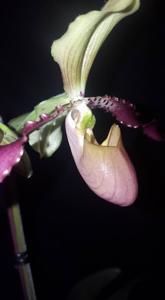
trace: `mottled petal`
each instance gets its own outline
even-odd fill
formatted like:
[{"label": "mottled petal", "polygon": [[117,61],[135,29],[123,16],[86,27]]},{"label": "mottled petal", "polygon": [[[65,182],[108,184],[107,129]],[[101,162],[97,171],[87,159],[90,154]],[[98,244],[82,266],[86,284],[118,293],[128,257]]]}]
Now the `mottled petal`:
[{"label": "mottled petal", "polygon": [[[132,204],[136,199],[138,187],[137,186],[137,180],[135,170],[122,144],[120,129],[118,125],[113,125],[111,128],[107,138],[101,145],[98,144],[93,134],[92,129],[87,127],[84,131],[77,129],[80,120],[72,118],[73,112],[68,114],[66,121],[66,130],[68,139],[73,156],[78,169],[81,175],[89,187],[100,197],[112,203],[124,206]],[[79,112],[80,116],[82,107],[78,106],[76,109]]]},{"label": "mottled petal", "polygon": [[55,41],[52,46],[52,55],[55,61],[59,64],[62,74],[64,85],[64,89],[68,95],[73,98],[79,97],[84,94],[86,83],[88,76],[90,70],[94,60],[100,48],[104,41],[117,23],[123,18],[128,15],[134,13],[139,7],[140,0],[109,0],[101,10],[96,11],[92,11],[86,14],[79,16],[75,21],[71,23],[66,33],[59,39]]}]

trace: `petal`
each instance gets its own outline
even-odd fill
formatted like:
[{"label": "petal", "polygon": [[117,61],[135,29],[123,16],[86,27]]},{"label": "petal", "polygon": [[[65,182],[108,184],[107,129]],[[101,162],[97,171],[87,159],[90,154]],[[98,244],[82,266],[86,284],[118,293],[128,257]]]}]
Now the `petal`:
[{"label": "petal", "polygon": [[130,102],[123,99],[120,99],[116,97],[112,97],[107,95],[104,96],[101,96],[85,98],[84,99],[88,105],[92,108],[98,108],[102,109],[107,112],[111,112],[112,114],[120,124],[122,124],[128,127],[136,129],[136,128],[140,128],[142,129],[144,134],[150,138],[156,141],[165,141],[165,133],[160,131],[159,129],[159,125],[156,119],[146,123],[139,120],[142,115],[138,110],[137,112],[135,105]]},{"label": "petal", "polygon": [[18,163],[19,163],[21,158],[23,154],[23,147],[28,138],[25,137],[23,137],[9,144],[5,145],[0,145],[0,183],[3,182],[4,178],[8,175],[9,175],[13,167]]},{"label": "petal", "polygon": [[[66,130],[69,143],[76,165],[81,175],[89,187],[100,197],[112,203],[124,206],[132,204],[135,200],[137,196],[137,190],[138,190],[136,174],[135,170],[123,146],[121,138],[121,134],[119,126],[113,125],[106,140],[100,145],[98,145],[94,137],[92,130],[87,128],[84,132],[77,129],[76,122],[72,118],[71,113],[69,113],[66,119]],[[78,107],[80,113],[81,108]]]},{"label": "petal", "polygon": [[59,65],[62,73],[64,85],[64,89],[68,95],[73,98],[79,97],[84,94],[86,83],[90,69],[97,54],[99,49],[104,41],[112,30],[115,25],[123,18],[128,15],[136,11],[139,7],[140,1],[138,0],[108,0],[104,7],[99,11],[92,11],[86,14],[79,16],[75,21],[71,23],[66,33],[59,39],[54,41],[51,52],[54,59]]},{"label": "petal", "polygon": [[163,132],[161,133],[158,128],[158,124],[156,120],[154,120],[146,124],[144,124],[142,125],[144,134],[151,138],[152,139],[159,142],[161,141],[165,141],[165,133]]},{"label": "petal", "polygon": [[128,101],[115,97],[107,96],[108,95],[101,97],[101,96],[86,98],[87,100],[88,105],[92,108],[99,108],[103,109],[107,112],[111,112],[112,114],[120,123],[129,127],[137,128],[141,126],[141,124],[138,118],[139,113],[136,110],[134,105]]},{"label": "petal", "polygon": [[[15,169],[19,174],[28,178],[31,177],[32,173],[32,168],[30,159],[26,151],[24,149],[24,153],[22,157],[21,158],[20,162],[16,164],[16,168]],[[18,137],[14,131],[4,124],[0,123],[0,133],[3,134],[3,137],[0,141],[0,147],[4,145],[7,145],[18,140]],[[0,161],[1,167],[0,165],[1,173],[6,172],[4,173],[8,173],[7,169],[7,165],[5,164],[10,164],[9,161],[10,158],[7,157],[8,154],[7,154],[9,147],[1,148],[0,152],[0,154],[3,148],[3,157],[0,158],[1,162]],[[6,151],[6,158],[4,155],[4,151]],[[12,148],[10,148],[11,150],[9,151],[13,151]],[[6,169],[4,170],[4,169],[6,165]],[[25,138],[22,139],[25,140]],[[14,164],[11,165],[14,166]],[[11,166],[11,168],[10,171],[12,168]]]}]

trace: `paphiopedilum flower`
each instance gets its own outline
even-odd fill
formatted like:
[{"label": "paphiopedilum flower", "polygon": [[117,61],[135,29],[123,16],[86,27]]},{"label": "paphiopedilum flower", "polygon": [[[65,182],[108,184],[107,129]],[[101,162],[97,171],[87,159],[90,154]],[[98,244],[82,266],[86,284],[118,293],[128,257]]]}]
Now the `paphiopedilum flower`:
[{"label": "paphiopedilum flower", "polygon": [[121,132],[119,126],[114,124],[111,128],[105,141],[103,141],[101,145],[98,144],[93,133],[94,118],[89,108],[83,103],[76,105],[68,114],[65,121],[66,131],[71,151],[78,169],[81,175],[89,187],[100,197],[112,203],[124,206],[132,204],[136,199],[138,187],[137,182],[136,174],[133,166],[124,148],[121,137]]},{"label": "paphiopedilum flower", "polygon": [[[9,174],[15,164],[19,162],[24,151],[24,146],[27,141],[42,156],[51,156],[59,146],[62,140],[61,125],[66,116],[66,128],[68,139],[75,162],[82,176],[90,188],[99,196],[111,202],[121,205],[129,205],[135,200],[137,193],[137,183],[135,171],[122,144],[120,128],[116,125],[112,126],[106,140],[100,146],[96,141],[92,129],[94,125],[95,119],[91,111],[87,105],[93,108],[97,107],[112,113],[115,118],[121,123],[127,126],[135,128],[142,128],[145,134],[156,140],[162,140],[162,138],[153,122],[146,124],[141,123],[136,113],[134,105],[124,100],[120,100],[115,97],[106,96],[102,97],[85,97],[85,89],[90,69],[97,54],[102,44],[117,23],[125,17],[133,13],[139,8],[140,0],[108,0],[101,10],[96,10],[80,16],[75,21],[71,23],[68,29],[64,35],[53,43],[51,50],[52,55],[55,61],[59,64],[62,75],[65,93],[55,96],[36,105],[33,111],[10,121],[9,125],[15,130],[12,134],[12,142],[7,138],[11,133],[9,128],[0,123],[0,183],[4,180],[5,176]],[[14,136],[15,132],[19,135]]]}]

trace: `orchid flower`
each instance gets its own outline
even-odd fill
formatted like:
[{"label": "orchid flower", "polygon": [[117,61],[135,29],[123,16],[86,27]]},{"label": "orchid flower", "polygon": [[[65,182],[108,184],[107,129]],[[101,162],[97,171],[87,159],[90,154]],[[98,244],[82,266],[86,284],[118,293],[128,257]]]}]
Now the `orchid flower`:
[{"label": "orchid flower", "polygon": [[[90,108],[100,108],[113,114],[117,121],[127,126],[135,128],[142,128],[145,134],[156,140],[161,140],[162,136],[157,131],[155,124],[144,124],[139,121],[134,105],[124,100],[120,100],[115,97],[106,96],[100,97],[85,97],[85,89],[90,69],[99,50],[104,41],[117,23],[125,17],[137,11],[140,5],[140,0],[108,0],[101,10],[96,10],[80,16],[70,24],[68,29],[62,37],[54,41],[51,49],[51,53],[55,61],[59,64],[62,75],[64,87],[64,93],[41,102],[36,106],[32,112],[25,114],[10,121],[9,124],[10,128],[1,123],[0,128],[0,183],[5,177],[20,160],[23,153],[25,143],[28,141],[31,146],[43,156],[49,156],[53,154],[60,145],[62,138],[61,126],[66,116],[65,124],[68,140],[76,165],[80,173],[87,184],[98,196],[113,203],[120,205],[129,205],[135,201],[137,194],[137,180],[134,168],[125,150],[122,142],[120,129],[118,125],[114,124],[111,128],[106,140],[99,146],[93,134],[93,129],[95,122],[95,118]],[[10,134],[12,137],[12,141],[7,138]]]}]

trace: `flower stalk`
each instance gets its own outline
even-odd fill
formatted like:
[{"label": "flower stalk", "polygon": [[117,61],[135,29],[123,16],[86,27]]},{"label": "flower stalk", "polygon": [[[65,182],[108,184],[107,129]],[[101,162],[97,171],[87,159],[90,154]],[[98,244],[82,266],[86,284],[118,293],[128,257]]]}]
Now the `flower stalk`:
[{"label": "flower stalk", "polygon": [[25,237],[22,220],[20,208],[19,203],[15,201],[15,185],[11,179],[10,176],[6,186],[6,193],[8,205],[7,213],[9,222],[14,251],[15,264],[19,274],[21,284],[23,296],[23,300],[37,300],[36,296],[33,280],[30,263],[29,264],[28,258],[27,247]]}]

